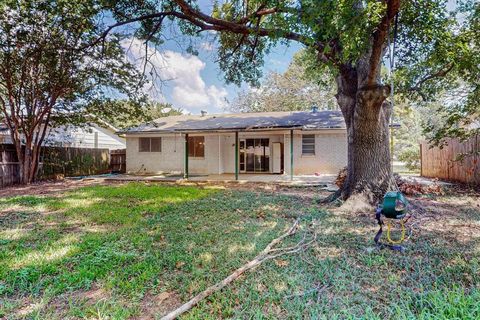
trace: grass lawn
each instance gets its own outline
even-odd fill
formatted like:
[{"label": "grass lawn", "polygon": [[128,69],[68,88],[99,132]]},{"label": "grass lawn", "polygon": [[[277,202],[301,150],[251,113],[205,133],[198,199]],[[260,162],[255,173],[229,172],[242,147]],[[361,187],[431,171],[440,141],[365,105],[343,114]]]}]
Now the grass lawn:
[{"label": "grass lawn", "polygon": [[[286,230],[296,217],[301,217],[301,227],[313,224],[318,232],[317,241],[305,252],[281,257],[267,262],[193,308],[183,319],[229,318],[252,319],[298,318],[353,319],[361,318],[378,319],[472,319],[480,317],[480,203],[477,196],[465,194],[413,200],[422,209],[413,220],[413,233],[407,244],[407,251],[403,253],[375,249],[372,242],[376,229],[372,214],[355,215],[317,204],[321,194],[312,189],[299,190],[291,189],[269,190],[128,183],[119,185],[92,186],[50,195],[22,196],[0,199],[0,318],[54,319],[77,318],[102,319],[153,319],[173,309],[207,287],[219,281],[260,252],[268,243]],[[287,246],[301,240],[300,232],[283,244]]]}]

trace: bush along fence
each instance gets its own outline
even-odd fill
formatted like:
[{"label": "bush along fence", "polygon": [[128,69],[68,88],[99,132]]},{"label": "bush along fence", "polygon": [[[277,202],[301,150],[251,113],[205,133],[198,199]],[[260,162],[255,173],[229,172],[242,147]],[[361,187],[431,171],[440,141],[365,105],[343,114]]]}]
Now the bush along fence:
[{"label": "bush along fence", "polygon": [[437,147],[431,148],[428,143],[422,142],[420,146],[421,156],[421,175],[425,177],[430,177],[461,182],[469,184],[480,185],[480,136],[476,135],[468,140],[463,142],[453,139],[448,140],[448,144],[441,149]]},{"label": "bush along fence", "polygon": [[[38,179],[59,179],[64,177],[89,175],[106,173],[111,171],[110,164],[110,153],[108,149],[73,148],[74,147],[42,147],[39,166]],[[13,145],[5,144],[0,146],[0,187],[11,185],[19,182],[19,164],[15,149]]]}]

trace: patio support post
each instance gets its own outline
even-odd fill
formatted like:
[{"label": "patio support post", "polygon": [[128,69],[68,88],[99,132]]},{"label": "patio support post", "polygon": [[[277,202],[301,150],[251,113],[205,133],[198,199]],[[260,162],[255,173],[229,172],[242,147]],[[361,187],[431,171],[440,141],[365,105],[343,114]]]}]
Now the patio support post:
[{"label": "patio support post", "polygon": [[293,138],[294,138],[293,134],[293,130],[290,130],[290,180],[293,181],[294,160],[293,149]]},{"label": "patio support post", "polygon": [[239,170],[239,146],[238,131],[236,131],[235,134],[235,180],[238,180]]},{"label": "patio support post", "polygon": [[189,161],[188,157],[189,147],[188,141],[189,135],[187,134],[185,134],[184,149],[184,179],[188,179],[189,175]]}]

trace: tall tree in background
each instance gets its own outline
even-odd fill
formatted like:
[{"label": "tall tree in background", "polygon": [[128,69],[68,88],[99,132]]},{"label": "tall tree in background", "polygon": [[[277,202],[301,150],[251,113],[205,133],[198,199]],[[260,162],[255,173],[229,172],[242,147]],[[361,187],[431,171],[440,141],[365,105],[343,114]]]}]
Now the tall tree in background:
[{"label": "tall tree in background", "polygon": [[314,105],[323,110],[327,110],[338,109],[335,99],[335,85],[334,80],[331,74],[325,72],[320,79],[314,78],[313,75],[319,75],[307,72],[309,57],[305,51],[301,50],[295,54],[292,61],[284,73],[270,72],[258,88],[251,88],[240,92],[230,106],[231,110],[237,112],[261,112],[284,111],[293,111],[310,110]]},{"label": "tall tree in background", "polygon": [[[397,91],[401,100],[408,101],[417,106],[423,115],[422,120],[426,137],[434,145],[441,146],[449,138],[457,138],[465,140],[472,136],[480,133],[480,58],[480,3],[476,1],[457,1],[458,9],[455,14],[445,19],[432,23],[427,33],[416,34],[413,30],[401,33],[401,37],[414,40],[414,43],[422,43],[423,46],[412,47],[408,46],[399,48],[400,65],[396,72],[395,79],[399,86]],[[410,23],[432,20],[431,16],[446,14],[429,6],[432,10],[430,16],[410,17]],[[416,50],[415,58],[411,57],[412,50]],[[406,41],[400,38],[401,44]],[[440,38],[444,40],[431,41]]]},{"label": "tall tree in background", "polygon": [[[480,3],[468,3],[461,7],[460,13],[464,15],[466,23],[458,32],[459,36],[462,37],[462,48],[455,48],[450,53],[455,55],[450,62],[451,64],[455,63],[456,68],[448,73],[440,74],[449,83],[443,87],[442,94],[432,99],[436,106],[435,113],[441,115],[441,121],[434,119],[426,122],[425,128],[425,132],[431,143],[437,146],[441,146],[445,143],[447,138],[456,138],[462,141],[466,140],[474,136],[480,135]],[[472,150],[471,155],[480,155],[480,150]]]},{"label": "tall tree in background", "polygon": [[140,109],[134,101],[128,100],[118,100],[114,101],[104,102],[109,105],[103,105],[102,110],[125,110],[124,112],[116,113],[109,112],[103,116],[103,119],[115,127],[120,129],[124,129],[142,124],[142,123],[149,122],[156,119],[169,116],[182,115],[184,111],[180,108],[175,108],[171,103],[162,103],[154,101],[148,101],[142,104]]},{"label": "tall tree in background", "polygon": [[162,44],[162,34],[166,30],[165,23],[177,23],[178,30],[187,35],[197,36],[203,32],[216,33],[220,45],[218,49],[219,65],[225,73],[227,81],[239,84],[244,80],[257,85],[260,78],[264,56],[278,43],[298,42],[304,46],[309,54],[315,57],[316,73],[328,68],[335,78],[337,85],[337,102],[346,122],[348,137],[348,176],[341,194],[345,199],[355,194],[372,203],[380,198],[391,183],[389,139],[389,122],[391,114],[391,105],[387,100],[392,89],[382,81],[381,68],[382,61],[388,49],[388,39],[392,36],[395,22],[398,18],[398,43],[399,65],[409,65],[414,79],[418,80],[418,91],[422,90],[422,79],[435,78],[440,67],[447,72],[457,65],[446,66],[438,59],[426,59],[431,56],[435,56],[438,48],[459,46],[458,29],[458,20],[449,15],[444,0],[419,0],[415,1],[387,0],[338,0],[328,1],[306,0],[299,1],[245,0],[212,1],[213,9],[210,13],[201,9],[199,3],[193,0],[146,0],[142,1],[112,0],[111,6],[118,23],[106,30],[105,35],[113,28],[132,23],[141,24],[136,35],[156,44]]},{"label": "tall tree in background", "polygon": [[124,62],[124,54],[117,37],[112,35],[104,39],[102,46],[90,46],[99,36],[97,22],[98,4],[89,0],[79,2],[75,1],[5,0],[0,5],[0,113],[11,134],[11,138],[15,146],[20,165],[20,177],[22,183],[32,183],[36,177],[41,146],[53,121],[60,124],[85,122],[85,119],[97,114],[120,113],[121,109],[103,109],[101,102],[114,92],[132,96],[142,79],[130,64]]}]

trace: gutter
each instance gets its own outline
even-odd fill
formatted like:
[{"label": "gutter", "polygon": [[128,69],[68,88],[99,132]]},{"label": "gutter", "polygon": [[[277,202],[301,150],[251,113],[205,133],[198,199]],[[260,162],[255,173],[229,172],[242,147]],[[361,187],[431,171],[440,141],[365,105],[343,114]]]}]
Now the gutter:
[{"label": "gutter", "polygon": [[238,131],[239,132],[261,132],[266,131],[293,130],[300,130],[304,131],[313,130],[329,130],[333,129],[344,130],[347,128],[339,127],[333,127],[311,128],[306,128],[299,126],[291,126],[287,127],[277,127],[253,128],[240,128],[218,129],[193,129],[171,130],[160,130],[138,131],[122,131],[116,132],[117,135],[124,134],[124,135],[133,134],[146,134],[153,133],[151,134],[164,133],[191,133],[195,132],[220,133],[225,133]]},{"label": "gutter", "polygon": [[[253,128],[247,128],[243,127],[239,128],[219,129],[181,129],[167,130],[129,131],[118,131],[114,134],[126,136],[130,134],[149,134],[168,133],[172,134],[179,133],[194,133],[198,132],[213,133],[226,133],[238,131],[239,132],[263,132],[285,130],[317,131],[322,130],[346,130],[346,127],[332,126],[318,128],[314,128],[299,126],[287,126],[283,127],[275,127]],[[400,124],[392,124],[388,126],[394,129],[401,128]]]}]

